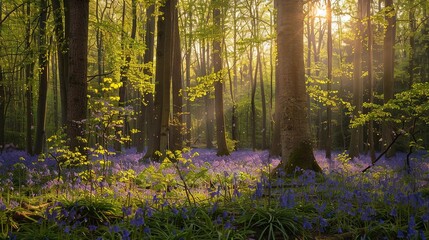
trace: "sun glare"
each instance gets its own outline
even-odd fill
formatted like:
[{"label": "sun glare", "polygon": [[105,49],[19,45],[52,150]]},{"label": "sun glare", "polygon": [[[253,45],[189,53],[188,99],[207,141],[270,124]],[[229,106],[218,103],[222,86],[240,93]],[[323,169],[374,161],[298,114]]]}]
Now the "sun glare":
[{"label": "sun glare", "polygon": [[318,7],[316,11],[316,16],[319,17],[325,18],[326,16],[326,9],[322,8],[325,6],[320,6],[322,7]]}]

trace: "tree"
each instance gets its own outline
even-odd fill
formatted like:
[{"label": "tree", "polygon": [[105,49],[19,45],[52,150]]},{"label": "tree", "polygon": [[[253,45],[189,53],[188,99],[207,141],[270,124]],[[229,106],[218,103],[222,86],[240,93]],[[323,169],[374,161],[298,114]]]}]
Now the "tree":
[{"label": "tree", "polygon": [[229,153],[226,142],[225,129],[224,113],[223,104],[223,91],[222,68],[222,62],[221,55],[222,57],[221,39],[223,35],[222,32],[220,5],[222,2],[218,0],[213,0],[214,7],[213,12],[213,18],[215,30],[216,34],[213,41],[213,53],[212,53],[214,72],[216,75],[216,79],[214,84],[215,90],[215,107],[216,123],[217,145],[217,155],[220,156],[229,155]]},{"label": "tree", "polygon": [[47,95],[48,87],[48,47],[46,41],[46,32],[47,10],[47,4],[46,0],[40,0],[39,33],[39,83],[37,113],[37,121],[35,149],[34,152],[36,155],[42,153],[45,140],[46,114]]},{"label": "tree", "polygon": [[[155,20],[154,12],[155,10],[155,5],[151,3],[146,9],[146,18],[145,37],[145,43],[146,47],[143,58],[144,70],[144,74],[147,75],[152,84],[152,71],[154,51],[154,42]],[[153,93],[143,92],[143,101],[147,103],[141,103],[139,118],[140,120],[138,126],[139,132],[138,137],[137,152],[143,152],[144,148],[144,131],[147,130],[147,136],[152,136],[153,132],[152,126],[152,118],[154,106],[153,97]],[[153,141],[148,141],[148,152],[153,152]],[[147,128],[144,127],[147,126]]]},{"label": "tree", "polygon": [[64,1],[68,4],[64,7],[69,10],[66,11],[66,25],[69,30],[69,34],[67,36],[68,48],[68,78],[67,101],[67,127],[66,132],[69,139],[69,145],[72,150],[77,148],[82,153],[84,153],[85,121],[87,117],[87,69],[88,65],[87,61],[88,49],[88,29],[89,7],[89,0],[77,0],[73,1]]},{"label": "tree", "polygon": [[[394,49],[395,39],[396,19],[395,10],[393,4],[393,0],[385,0],[385,13],[386,27],[383,46],[383,60],[384,64],[383,73],[383,89],[384,103],[387,103],[391,99],[393,99],[394,91]],[[384,123],[383,122],[382,129],[382,136],[383,150],[387,147],[393,139],[392,131],[391,127]],[[393,152],[391,152],[387,155],[389,155]]]},{"label": "tree", "polygon": [[153,147],[152,149],[148,149],[145,158],[159,159],[159,155],[155,154],[158,151],[162,152],[168,149],[169,129],[170,97],[170,91],[172,66],[173,44],[173,9],[176,5],[176,0],[167,0],[164,5],[160,7],[160,12],[164,15],[158,19],[157,32],[156,63],[155,86],[153,125],[153,134],[150,140]]},{"label": "tree", "polygon": [[170,130],[170,150],[181,150],[183,146],[183,140],[182,131],[183,125],[182,110],[183,100],[181,95],[182,85],[183,80],[182,79],[181,66],[182,66],[179,28],[178,19],[178,11],[176,7],[173,14],[173,28],[174,26],[173,35],[174,33],[173,42],[172,77],[172,95],[173,101],[171,125]]},{"label": "tree", "polygon": [[277,21],[278,25],[277,34],[279,76],[280,110],[280,125],[282,149],[282,161],[275,170],[277,172],[283,171],[287,173],[292,173],[298,167],[304,169],[310,169],[316,171],[321,171],[321,169],[315,160],[312,145],[309,127],[307,107],[308,107],[306,91],[303,53],[304,49],[303,44],[303,26],[304,28],[303,0],[290,0],[283,2],[277,2]]},{"label": "tree", "polygon": [[[328,68],[327,91],[327,99],[330,100],[330,94],[332,86],[332,59],[333,55],[332,32],[332,17],[331,0],[327,0],[326,10],[327,24],[328,31],[327,32],[327,40],[328,62]],[[330,104],[327,104],[326,113],[327,118],[326,123],[327,124],[326,131],[325,157],[331,160],[332,138],[332,129],[331,131],[332,123],[332,108]]]},{"label": "tree", "polygon": [[[353,74],[353,106],[352,119],[359,117],[359,114],[362,113],[363,93],[362,70],[362,44],[364,33],[362,24],[363,16],[363,0],[358,0],[358,6],[357,19],[356,24],[357,34],[355,38],[355,45],[353,51],[353,67],[354,65]],[[351,129],[351,133],[349,149],[349,155],[351,158],[358,157],[363,150],[363,126],[358,126]]]}]

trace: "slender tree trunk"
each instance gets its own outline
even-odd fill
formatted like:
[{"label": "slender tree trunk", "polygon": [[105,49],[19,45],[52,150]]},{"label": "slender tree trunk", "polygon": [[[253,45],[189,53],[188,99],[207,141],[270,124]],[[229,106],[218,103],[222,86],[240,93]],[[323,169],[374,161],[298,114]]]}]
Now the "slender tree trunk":
[{"label": "slender tree trunk", "polygon": [[[331,84],[333,79],[332,78],[332,60],[333,56],[332,31],[332,17],[331,0],[327,0],[327,8],[326,12],[327,18],[327,26],[328,30],[327,35],[327,41],[328,63],[328,71],[327,94],[327,99],[330,100],[330,97],[332,88]],[[331,159],[332,143],[332,109],[330,104],[328,104],[326,110],[327,120],[326,135],[325,152],[325,156],[327,159]]]},{"label": "slender tree trunk", "polygon": [[[385,6],[386,10],[385,13],[385,18],[387,22],[384,39],[383,52],[384,69],[383,76],[383,83],[384,103],[386,103],[391,99],[393,99],[394,91],[394,47],[396,27],[396,16],[393,14],[395,10],[393,4],[393,0],[385,0]],[[393,138],[392,131],[391,127],[386,124],[382,124],[382,136],[383,150],[392,142]],[[395,152],[391,149],[387,156],[391,156]]]},{"label": "slender tree trunk", "polygon": [[[146,101],[146,104],[142,103],[140,110],[139,132],[138,137],[137,152],[144,152],[144,136],[145,130],[147,131],[146,135],[148,136],[148,149],[147,153],[152,153],[154,148],[153,141],[153,136],[154,132],[152,126],[153,126],[152,119],[154,108],[153,93],[143,93],[144,97],[142,101]],[[147,16],[145,31],[145,43],[146,47],[143,60],[144,64],[144,74],[148,76],[152,84],[152,71],[154,51],[154,44],[155,18],[154,16],[155,6],[156,5],[152,4],[146,8],[146,18]],[[149,158],[149,155],[145,155],[145,158]]]},{"label": "slender tree trunk", "polygon": [[[281,119],[280,114],[281,109],[280,106],[280,102],[279,77],[278,56],[277,59],[273,62],[275,62],[275,84],[274,97],[275,95],[274,117],[273,132],[272,136],[270,152],[270,156],[281,156],[281,150],[282,152],[281,144],[280,123]],[[274,41],[272,41],[271,49],[275,48],[274,47]],[[275,0],[275,5],[277,6],[279,0]],[[273,25],[278,26],[277,24],[274,24],[274,19],[273,21]],[[271,53],[271,58],[273,54],[273,50]],[[277,27],[275,31],[278,31]],[[273,65],[273,63],[270,64]]]},{"label": "slender tree trunk", "polygon": [[181,94],[182,86],[182,82],[181,68],[182,64],[181,55],[179,28],[178,21],[178,12],[176,6],[174,9],[173,26],[174,26],[173,47],[173,54],[172,77],[172,81],[173,109],[172,107],[173,112],[171,125],[170,142],[170,150],[181,150],[183,147],[183,137],[182,133],[183,123],[182,109],[183,101]]},{"label": "slender tree trunk", "polygon": [[72,150],[78,149],[82,154],[86,153],[84,149],[85,143],[81,140],[85,138],[85,121],[87,117],[87,78],[88,32],[89,4],[88,0],[71,1],[65,6],[68,10],[66,20],[68,19],[67,25],[69,29],[68,42],[69,47],[68,52],[68,78],[67,101],[67,128],[66,132],[69,139],[69,144]]},{"label": "slender tree trunk", "polygon": [[415,81],[414,77],[415,73],[415,64],[414,59],[415,61],[416,43],[415,39],[416,29],[416,25],[415,12],[416,10],[414,6],[414,0],[411,0],[409,4],[414,7],[410,7],[409,12],[409,29],[410,33],[409,38],[409,43],[410,47],[408,59],[408,73],[409,75],[408,88],[411,89],[413,84]]},{"label": "slender tree trunk", "polygon": [[[363,4],[363,0],[358,0],[358,17],[356,22],[358,31],[355,42],[354,54],[354,58],[353,83],[353,105],[354,107],[352,115],[352,119],[357,118],[362,111],[363,94],[362,71],[362,53],[363,29],[362,24]],[[363,127],[359,126],[351,129],[351,135],[350,140],[349,153],[350,157],[354,158],[359,156],[363,149]]]},{"label": "slender tree trunk", "polygon": [[[374,80],[373,61],[374,60],[373,53],[373,38],[372,21],[371,4],[371,0],[366,0],[366,4],[367,20],[368,42],[368,68],[369,90],[369,102],[372,103],[374,102]],[[376,157],[375,154],[374,131],[374,123],[372,120],[369,122],[368,129],[368,139],[370,155],[372,162],[375,162]]]},{"label": "slender tree trunk", "polygon": [[[25,67],[26,83],[25,95],[26,103],[26,151],[31,155],[33,155],[33,138],[32,136],[34,120],[33,117],[33,91],[32,87],[33,77],[33,72],[34,64],[31,60],[27,62]],[[32,53],[30,49],[31,37],[31,25],[30,21],[31,15],[31,5],[29,1],[26,5],[27,22],[26,25],[26,48],[28,51],[28,58],[31,59],[33,58]]]},{"label": "slender tree trunk", "polygon": [[[186,69],[185,71],[186,75],[186,87],[190,87],[192,85],[190,84],[191,78],[191,51],[192,53],[193,31],[193,8],[191,8],[189,14],[189,21],[188,19],[189,24],[188,29],[189,27],[188,39],[185,59]],[[191,146],[192,138],[192,129],[191,102],[187,95],[186,96],[186,146],[189,147]],[[185,90],[185,94],[187,94],[186,92]]]},{"label": "slender tree trunk", "polygon": [[259,70],[260,86],[261,96],[262,116],[262,149],[267,149],[267,120],[266,122],[267,116],[266,103],[265,90],[263,77],[262,64],[261,57],[260,46],[258,46],[257,51],[257,56],[258,54],[257,60],[259,63]]},{"label": "slender tree trunk", "polygon": [[250,61],[249,67],[249,71],[251,78],[250,77],[251,85],[251,106],[250,104],[251,110],[251,127],[250,125],[251,131],[251,138],[252,148],[255,152],[256,148],[256,127],[257,129],[256,122],[256,107],[255,103],[256,89],[257,78],[258,68],[259,63],[257,60],[256,64],[254,76],[253,75],[253,69],[252,65],[253,57],[253,43],[250,48],[249,62]]},{"label": "slender tree trunk", "polygon": [[66,40],[68,36],[66,36],[68,28],[64,29],[64,25],[62,16],[66,15],[64,16],[66,21],[69,17],[65,13],[69,12],[67,7],[68,1],[64,0],[65,7],[64,10],[64,15],[61,9],[61,5],[60,0],[51,0],[53,12],[54,20],[54,29],[56,41],[57,48],[58,68],[60,86],[61,104],[61,118],[62,126],[65,127],[67,123],[67,100],[68,78],[68,44]]},{"label": "slender tree trunk", "polygon": [[290,0],[276,4],[277,8],[278,29],[277,30],[279,75],[279,88],[281,95],[280,99],[281,109],[280,113],[281,119],[282,160],[278,167],[275,169],[275,173],[281,172],[293,173],[297,167],[304,169],[310,169],[316,171],[322,171],[314,158],[308,119],[308,112],[306,108],[308,107],[305,80],[303,33],[304,23],[303,0]]},{"label": "slender tree trunk", "polygon": [[[215,111],[216,115],[217,145],[217,156],[229,155],[229,153],[226,142],[225,129],[224,117],[223,100],[223,91],[222,68],[222,61],[221,57],[222,55],[221,40],[219,36],[217,36],[213,41],[213,51],[212,55],[213,61],[214,73],[217,74],[217,78],[214,84],[215,90]],[[214,4],[216,4],[213,10],[213,16],[214,26],[216,26],[216,32],[221,36],[223,36],[223,28],[221,25],[221,19],[219,1],[217,0],[212,0]]]},{"label": "slender tree trunk", "polygon": [[46,31],[47,9],[47,4],[46,0],[40,0],[39,33],[39,85],[38,96],[39,94],[37,109],[37,122],[36,135],[35,150],[35,154],[40,154],[42,153],[45,140],[46,110],[47,99],[48,83],[48,54],[46,40]]}]

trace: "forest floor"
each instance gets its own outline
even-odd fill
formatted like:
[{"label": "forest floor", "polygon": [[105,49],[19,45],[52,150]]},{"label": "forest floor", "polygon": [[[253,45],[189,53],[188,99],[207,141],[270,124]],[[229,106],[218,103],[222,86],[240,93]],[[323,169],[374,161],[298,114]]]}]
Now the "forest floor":
[{"label": "forest floor", "polygon": [[170,153],[169,159],[159,162],[142,161],[143,154],[130,149],[120,154],[105,153],[94,157],[88,164],[70,168],[58,163],[55,153],[46,157],[29,156],[23,151],[9,150],[0,155],[0,239],[247,239],[425,239],[429,237],[429,157],[422,152],[409,156],[407,165],[407,153],[398,153],[390,159],[382,158],[363,174],[362,170],[372,165],[369,157],[365,156],[351,160],[345,153],[336,152],[331,159],[326,159],[322,151],[315,151],[315,158],[323,170],[323,175],[308,171],[297,171],[296,175],[272,179],[268,173],[279,164],[280,158],[270,158],[267,151],[238,150],[227,156],[218,157],[215,150],[194,149],[186,153]]}]

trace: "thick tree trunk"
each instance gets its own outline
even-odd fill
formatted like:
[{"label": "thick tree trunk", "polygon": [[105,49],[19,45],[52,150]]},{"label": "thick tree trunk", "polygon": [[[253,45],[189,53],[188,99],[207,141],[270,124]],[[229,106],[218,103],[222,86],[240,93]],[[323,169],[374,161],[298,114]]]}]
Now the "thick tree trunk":
[{"label": "thick tree trunk", "polygon": [[46,31],[47,9],[47,4],[46,0],[40,0],[39,31],[39,85],[38,96],[39,94],[37,109],[37,121],[35,149],[34,154],[40,154],[42,153],[45,140],[46,110],[47,101],[48,81],[48,54],[46,40]]},{"label": "thick tree trunk", "polygon": [[175,0],[167,0],[164,6],[161,6],[160,11],[164,15],[158,19],[158,23],[156,59],[155,91],[153,122],[153,147],[152,152],[148,151],[146,155],[155,160],[159,159],[159,156],[155,153],[158,151],[163,152],[170,147],[168,146],[169,130],[169,125],[170,102],[172,53],[172,12],[175,5]]},{"label": "thick tree trunk", "polygon": [[[145,129],[148,137],[148,152],[153,152],[153,143],[152,139],[153,133],[152,124],[153,108],[154,104],[153,99],[153,93],[143,93],[144,98],[142,101],[140,110],[138,126],[139,130],[138,136],[137,151],[140,153],[144,151],[145,133]],[[155,17],[153,16],[155,8],[154,4],[147,7],[146,14],[147,17],[145,31],[145,42],[146,48],[144,53],[143,62],[145,67],[144,72],[145,75],[149,76],[150,81],[152,84],[152,67],[148,64],[152,65],[154,53],[154,45]],[[144,100],[147,104],[142,104]]]},{"label": "thick tree trunk", "polygon": [[280,110],[281,126],[282,161],[275,170],[276,173],[283,171],[287,173],[293,173],[296,168],[309,169],[316,171],[322,171],[314,157],[308,121],[307,98],[305,81],[303,36],[304,21],[303,4],[303,0],[290,0],[281,3],[277,3],[278,24],[277,37],[278,45],[279,83],[281,111]]},{"label": "thick tree trunk", "polygon": [[89,0],[77,0],[68,2],[68,16],[66,20],[68,19],[67,26],[69,29],[68,42],[69,46],[68,57],[68,75],[67,110],[67,128],[66,132],[69,139],[69,144],[72,150],[78,149],[83,154],[85,153],[84,149],[85,143],[81,140],[85,138],[85,121],[87,117],[87,76],[88,34]]}]

